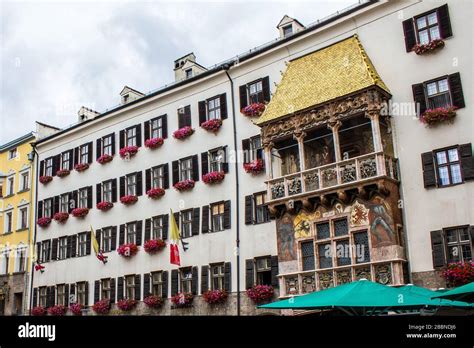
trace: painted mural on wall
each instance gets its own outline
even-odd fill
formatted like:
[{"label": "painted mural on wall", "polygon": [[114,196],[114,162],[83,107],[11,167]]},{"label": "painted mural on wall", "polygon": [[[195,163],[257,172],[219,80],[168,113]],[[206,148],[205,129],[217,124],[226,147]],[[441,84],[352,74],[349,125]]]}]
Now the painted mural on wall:
[{"label": "painted mural on wall", "polygon": [[368,216],[369,222],[369,227],[371,238],[371,242],[372,248],[377,248],[396,244],[396,235],[394,229],[394,225],[390,206],[381,198],[378,197],[374,199],[374,203],[367,203],[369,210]]},{"label": "painted mural on wall", "polygon": [[277,220],[276,224],[278,248],[278,256],[280,262],[296,260],[297,256],[296,250],[295,233],[293,224],[293,220],[292,216],[288,212],[284,216]]}]

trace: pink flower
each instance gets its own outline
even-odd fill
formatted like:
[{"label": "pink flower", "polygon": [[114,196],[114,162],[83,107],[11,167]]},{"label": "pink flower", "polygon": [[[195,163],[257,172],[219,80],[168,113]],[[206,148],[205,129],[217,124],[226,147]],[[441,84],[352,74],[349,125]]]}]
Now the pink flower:
[{"label": "pink flower", "polygon": [[177,182],[174,186],[174,188],[179,191],[183,191],[190,190],[195,187],[195,181],[193,180],[188,179],[183,181]]},{"label": "pink flower", "polygon": [[194,296],[192,293],[186,293],[180,292],[171,298],[172,303],[177,307],[184,307],[188,306],[193,302]]},{"label": "pink flower", "polygon": [[138,200],[138,197],[134,195],[128,195],[120,198],[121,203],[127,205],[135,204]]},{"label": "pink flower", "polygon": [[166,243],[163,240],[159,239],[153,239],[145,242],[144,246],[144,250],[148,253],[153,254],[161,250],[166,247]]},{"label": "pink flower", "polygon": [[443,108],[443,107],[432,109],[427,109],[420,117],[420,121],[425,124],[429,127],[434,126],[440,123],[445,122],[452,122],[456,115],[457,106],[450,106],[452,107]]},{"label": "pink flower", "polygon": [[80,304],[77,303],[70,305],[69,310],[76,316],[82,316],[82,309],[84,307]]},{"label": "pink flower", "polygon": [[445,279],[450,286],[458,286],[467,284],[474,281],[474,261],[467,261],[463,262],[459,261],[461,262],[457,262],[449,264],[446,269],[443,273]]},{"label": "pink flower", "polygon": [[49,226],[49,225],[51,222],[51,218],[47,217],[41,217],[43,218],[39,218],[37,221],[38,226],[43,227],[43,228]]},{"label": "pink flower", "polygon": [[102,299],[104,300],[97,301],[92,307],[93,311],[98,314],[107,314],[110,310],[111,305],[110,304],[110,300],[108,299]]},{"label": "pink flower", "polygon": [[264,285],[256,285],[251,288],[247,289],[246,293],[249,298],[256,303],[271,299],[272,298],[274,294],[274,290],[272,286]]},{"label": "pink flower", "polygon": [[154,149],[159,147],[164,143],[164,139],[160,137],[156,138],[148,139],[145,141],[145,145],[147,148]]},{"label": "pink flower", "polygon": [[53,179],[53,177],[51,176],[40,176],[39,178],[39,182],[43,184],[46,184],[52,181]]},{"label": "pink flower", "polygon": [[60,177],[61,178],[69,175],[70,174],[70,170],[65,169],[61,169],[56,172],[56,176]]},{"label": "pink flower", "polygon": [[136,300],[132,299],[122,299],[117,302],[117,306],[120,310],[125,311],[129,311],[135,308],[138,302]]},{"label": "pink flower", "polygon": [[124,257],[128,258],[133,256],[137,254],[139,250],[138,246],[136,244],[132,243],[127,243],[129,244],[124,244],[119,246],[117,250],[118,254]]},{"label": "pink flower", "polygon": [[105,164],[112,161],[113,160],[113,156],[106,154],[104,154],[100,156],[97,160],[98,163],[101,164]]},{"label": "pink flower", "polygon": [[102,211],[107,211],[111,209],[111,208],[115,205],[111,202],[104,201],[102,202],[97,203],[96,208]]},{"label": "pink flower", "polygon": [[225,302],[227,300],[228,296],[227,292],[224,290],[208,290],[210,291],[206,291],[203,295],[204,300],[209,304],[216,304]]},{"label": "pink flower", "polygon": [[173,135],[176,139],[184,139],[188,137],[194,133],[194,129],[188,126],[186,126],[184,127],[179,129],[174,132]]},{"label": "pink flower", "polygon": [[69,217],[69,214],[66,212],[59,212],[55,214],[54,213],[53,219],[58,222],[61,223],[63,223],[67,221]]},{"label": "pink flower", "polygon": [[80,163],[75,165],[74,169],[79,172],[82,172],[88,169],[89,168],[89,164],[85,163]]},{"label": "pink flower", "polygon": [[37,306],[37,307],[32,308],[31,313],[34,316],[42,316],[46,315],[47,312],[45,308],[41,306]]},{"label": "pink flower", "polygon": [[149,190],[145,193],[147,194],[149,198],[155,199],[163,196],[164,194],[165,196],[165,190],[161,188],[153,188]]},{"label": "pink flower", "polygon": [[164,301],[161,297],[160,297],[152,295],[145,297],[143,301],[145,304],[146,305],[151,308],[159,308],[163,305]]},{"label": "pink flower", "polygon": [[219,130],[222,125],[222,120],[220,119],[212,119],[201,123],[200,127],[201,126],[204,129],[215,133]]},{"label": "pink flower", "polygon": [[263,171],[264,167],[263,162],[261,159],[257,159],[253,161],[248,163],[244,163],[244,170],[248,173],[250,173],[254,175],[260,174]]},{"label": "pink flower", "polygon": [[243,108],[242,107],[241,113],[249,117],[259,117],[264,111],[266,107],[264,103],[253,103],[249,105]]},{"label": "pink flower", "polygon": [[119,150],[120,157],[122,158],[122,159],[131,157],[137,154],[139,148],[137,147],[139,146],[127,146]]},{"label": "pink flower", "polygon": [[218,172],[216,171],[205,174],[202,178],[204,183],[209,184],[219,183],[219,182],[223,181],[225,177],[225,173],[222,171]]},{"label": "pink flower", "polygon": [[439,48],[441,48],[445,46],[445,42],[441,39],[435,39],[426,44],[418,44],[414,46],[412,50],[418,55],[421,55],[425,53],[431,52]]},{"label": "pink flower", "polygon": [[65,306],[61,305],[56,305],[49,308],[48,307],[48,312],[50,315],[57,316],[63,316],[66,314],[67,310],[67,309]]},{"label": "pink flower", "polygon": [[89,210],[88,208],[76,208],[71,211],[71,214],[75,217],[81,218],[86,216],[88,214]]}]

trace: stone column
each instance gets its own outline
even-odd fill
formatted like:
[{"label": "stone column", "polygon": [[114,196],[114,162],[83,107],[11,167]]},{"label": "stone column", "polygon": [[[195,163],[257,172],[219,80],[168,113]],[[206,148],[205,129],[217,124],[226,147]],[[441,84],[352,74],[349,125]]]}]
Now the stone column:
[{"label": "stone column", "polygon": [[334,147],[335,157],[335,161],[338,162],[342,160],[342,158],[340,148],[340,144],[338,131],[342,124],[341,121],[340,121],[333,118],[329,120],[328,124],[328,128],[331,129],[333,136]]},{"label": "stone column", "polygon": [[304,171],[306,167],[305,162],[304,140],[306,136],[306,132],[299,130],[295,130],[293,137],[298,143],[299,166],[300,167],[299,169],[300,171]]},{"label": "stone column", "polygon": [[370,119],[373,139],[374,150],[375,152],[379,152],[383,150],[383,147],[381,135],[380,124],[379,122],[380,114],[378,110],[370,110],[366,112],[366,117]]},{"label": "stone column", "polygon": [[272,161],[272,150],[274,146],[275,145],[271,142],[267,142],[263,144],[264,151],[265,165],[267,180],[271,180],[273,178]]}]

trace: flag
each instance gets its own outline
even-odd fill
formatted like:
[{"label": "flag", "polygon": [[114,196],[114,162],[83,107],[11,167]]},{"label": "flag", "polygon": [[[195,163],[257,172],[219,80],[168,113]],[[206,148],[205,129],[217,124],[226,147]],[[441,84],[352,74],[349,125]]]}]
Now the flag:
[{"label": "flag", "polygon": [[103,254],[102,250],[99,250],[99,245],[96,237],[95,232],[92,226],[90,226],[91,230],[91,239],[93,248],[97,258],[102,262],[105,264],[106,264],[108,260],[107,259],[108,257],[103,255]]},{"label": "flag", "polygon": [[173,264],[180,266],[180,262],[179,247],[178,249],[180,238],[180,232],[178,228],[177,223],[172,210],[170,216],[171,220],[170,245],[170,263]]},{"label": "flag", "polygon": [[35,271],[40,271],[42,273],[44,272],[45,266],[41,265],[39,261],[40,260],[36,260]]}]

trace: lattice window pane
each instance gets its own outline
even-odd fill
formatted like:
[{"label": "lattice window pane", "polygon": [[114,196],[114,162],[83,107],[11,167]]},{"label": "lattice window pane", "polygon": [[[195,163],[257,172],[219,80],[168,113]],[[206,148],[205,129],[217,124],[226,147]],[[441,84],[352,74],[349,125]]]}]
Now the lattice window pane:
[{"label": "lattice window pane", "polygon": [[344,220],[338,220],[334,222],[334,228],[336,238],[338,236],[348,235],[348,224],[347,219],[342,219]]},{"label": "lattice window pane", "polygon": [[311,241],[309,242],[305,242],[301,243],[302,258],[303,268],[304,271],[308,270],[312,270],[315,269],[314,249],[313,242]]},{"label": "lattice window pane", "polygon": [[330,243],[325,243],[327,244],[322,244],[318,245],[319,263],[319,268],[327,268],[332,267],[332,258],[331,254]]},{"label": "lattice window pane", "polygon": [[355,257],[356,263],[361,263],[370,262],[370,253],[368,237],[368,233],[366,232],[357,232],[359,233],[354,233],[354,238],[355,250],[356,254]]},{"label": "lattice window pane", "polygon": [[349,242],[348,240],[344,240],[336,243],[336,245],[337,265],[340,266],[350,265],[351,263],[350,250],[349,246]]},{"label": "lattice window pane", "polygon": [[325,239],[330,237],[330,232],[329,223],[322,223],[316,225],[317,233],[317,239]]}]

